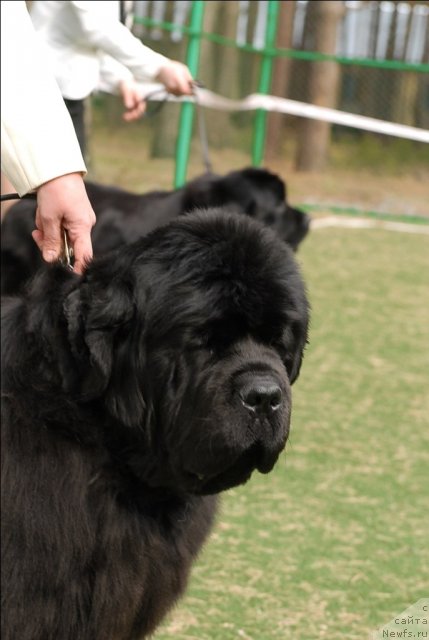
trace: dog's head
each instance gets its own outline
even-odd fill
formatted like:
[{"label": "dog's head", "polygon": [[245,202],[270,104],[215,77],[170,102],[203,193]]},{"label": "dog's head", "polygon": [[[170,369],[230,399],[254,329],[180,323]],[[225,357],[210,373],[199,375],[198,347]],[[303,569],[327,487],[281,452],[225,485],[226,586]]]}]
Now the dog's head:
[{"label": "dog's head", "polygon": [[93,263],[82,278],[69,278],[55,335],[60,336],[53,357],[59,358],[66,400],[88,410],[100,432],[117,457],[147,484],[180,492],[215,493],[246,481],[255,469],[265,473],[271,470],[287,441],[291,408],[291,385],[298,376],[307,336],[308,308],[304,286],[291,250],[262,225],[242,216],[229,215],[217,210],[189,215],[155,231],[143,239]]},{"label": "dog's head", "polygon": [[233,207],[240,213],[244,213],[269,226],[279,237],[296,251],[299,245],[308,233],[310,225],[310,217],[304,212],[289,205],[287,199],[286,186],[283,180],[278,176],[265,169],[251,167],[240,170],[233,171],[223,176],[208,173],[189,182],[184,188],[184,209],[190,211],[196,207],[203,207],[226,206]]}]

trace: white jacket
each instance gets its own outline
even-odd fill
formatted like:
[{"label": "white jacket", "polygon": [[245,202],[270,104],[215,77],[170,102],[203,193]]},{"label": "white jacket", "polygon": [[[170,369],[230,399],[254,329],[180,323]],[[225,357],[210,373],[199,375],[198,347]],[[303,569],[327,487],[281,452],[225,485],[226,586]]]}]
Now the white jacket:
[{"label": "white jacket", "polygon": [[1,4],[1,168],[21,196],[53,178],[73,172],[87,172],[76,136],[72,122],[54,78],[48,70],[49,68],[23,0],[3,0]]},{"label": "white jacket", "polygon": [[63,97],[76,100],[85,98],[97,88],[113,93],[118,93],[119,80],[131,77],[141,83],[153,80],[168,59],[145,46],[119,20],[119,3],[115,0],[99,1],[37,0],[32,3],[31,16],[35,28],[49,51],[52,67]]}]

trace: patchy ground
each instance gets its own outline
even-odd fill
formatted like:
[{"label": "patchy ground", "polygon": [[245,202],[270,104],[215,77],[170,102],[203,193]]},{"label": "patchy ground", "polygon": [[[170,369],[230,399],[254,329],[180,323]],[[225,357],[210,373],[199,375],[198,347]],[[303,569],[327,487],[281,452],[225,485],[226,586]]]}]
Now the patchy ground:
[{"label": "patchy ground", "polygon": [[[322,173],[308,173],[296,172],[293,168],[293,149],[286,149],[283,158],[263,166],[277,173],[287,182],[290,201],[294,204],[325,204],[327,214],[330,206],[355,207],[363,210],[402,215],[429,216],[429,145],[417,147],[418,162],[411,162],[412,152],[407,146],[407,155],[402,163],[400,148],[394,163],[386,149],[386,163],[383,163],[384,146],[373,140],[372,144],[377,149],[369,154],[366,145],[348,147],[346,152],[343,147],[333,146],[331,167]],[[91,177],[102,182],[111,183],[140,192],[160,188],[173,188],[175,164],[174,158],[149,158],[149,139],[151,120],[113,127],[101,126],[99,115],[91,137]],[[234,149],[211,149],[210,153],[214,171],[221,173],[251,165],[251,155]],[[204,172],[201,150],[198,140],[193,143],[188,171],[188,179]],[[369,158],[368,168],[362,167],[366,154]]]},{"label": "patchy ground", "polygon": [[225,493],[217,525],[192,574],[189,591],[154,638],[161,640],[284,640],[362,640],[422,597],[427,597],[426,571],[429,561],[429,552],[426,542],[429,519],[427,508],[427,470],[429,463],[427,372],[429,345],[427,274],[429,265],[427,236],[392,232],[381,229],[324,229],[310,233],[299,253],[313,309],[309,344],[300,376],[293,391],[292,429],[287,449],[272,473],[265,476],[255,474],[247,485]]},{"label": "patchy ground", "polygon": [[[215,530],[192,574],[189,591],[153,639],[160,640],[280,640],[293,637],[302,640],[361,640],[428,593],[424,570],[428,565],[427,470],[429,463],[427,372],[429,337],[427,275],[429,268],[428,236],[423,233],[403,233],[382,228],[336,228],[321,226],[312,230],[298,254],[308,286],[312,309],[310,340],[301,374],[294,390],[294,407],[290,442],[274,471],[266,476],[256,475],[247,485],[226,493]],[[331,205],[351,207],[400,215],[429,215],[429,174],[420,167],[401,168],[387,173],[378,161],[370,168],[350,167],[347,162],[321,174],[298,174],[286,158],[269,166],[287,181],[291,203],[326,204],[326,215]],[[149,159],[146,144],[148,121],[131,128],[93,130],[91,177],[138,191],[172,187],[174,160]],[[217,150],[212,156],[215,171],[220,173],[250,165],[250,155],[229,150]],[[193,146],[188,178],[203,172],[199,144]]]}]

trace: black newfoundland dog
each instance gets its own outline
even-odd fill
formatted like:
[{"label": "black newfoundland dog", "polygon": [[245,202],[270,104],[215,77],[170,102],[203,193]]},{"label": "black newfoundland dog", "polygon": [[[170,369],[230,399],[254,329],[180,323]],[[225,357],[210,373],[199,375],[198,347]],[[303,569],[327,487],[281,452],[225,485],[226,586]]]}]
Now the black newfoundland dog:
[{"label": "black newfoundland dog", "polygon": [[2,311],[2,640],[137,640],[150,635],[184,590],[192,563],[211,530],[219,492],[246,482],[255,470],[266,473],[272,469],[287,440],[291,408],[291,386],[298,376],[307,336],[308,308],[304,286],[291,250],[268,229],[250,219],[217,210],[185,216],[108,255],[93,261],[81,277],[56,264],[40,270],[24,296],[5,300]]},{"label": "black newfoundland dog", "polygon": [[[264,169],[248,168],[231,172],[224,176],[207,173],[196,178],[181,188],[173,191],[155,191],[144,194],[134,194],[125,190],[88,181],[85,186],[97,217],[97,223],[92,232],[94,255],[99,256],[126,243],[132,242],[155,228],[197,208],[227,206],[235,212],[248,215],[271,227],[279,237],[295,250],[308,232],[310,219],[307,214],[290,206],[287,201],[285,183],[276,175]],[[12,206],[2,225],[1,270],[1,290],[3,295],[11,295],[20,291],[25,283],[42,264],[40,253],[31,236],[31,232],[35,227],[34,222],[36,206],[34,201],[24,200]]]}]

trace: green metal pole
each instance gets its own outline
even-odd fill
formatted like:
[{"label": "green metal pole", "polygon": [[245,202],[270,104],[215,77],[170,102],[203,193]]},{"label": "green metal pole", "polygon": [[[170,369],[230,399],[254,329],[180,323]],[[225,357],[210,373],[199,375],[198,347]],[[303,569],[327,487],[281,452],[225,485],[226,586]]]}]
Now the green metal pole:
[{"label": "green metal pole", "polygon": [[[192,135],[193,121],[195,107],[193,103],[189,102],[182,103],[179,124],[179,130],[176,147],[176,151],[175,188],[179,188],[185,184]],[[192,4],[190,23],[188,48],[187,49],[186,63],[193,77],[197,78],[201,40],[201,35],[204,11],[204,0],[194,0]]]},{"label": "green metal pole", "polygon": [[[257,166],[261,164],[263,157],[265,144],[267,112],[262,109],[258,109],[255,114],[253,143],[252,152],[252,159],[253,165]],[[266,31],[265,36],[265,47],[272,50],[275,46],[278,17],[280,6],[279,0],[269,0]],[[264,53],[261,63],[261,68],[258,92],[262,94],[268,94],[270,90],[273,64],[274,58],[271,53]]]}]

